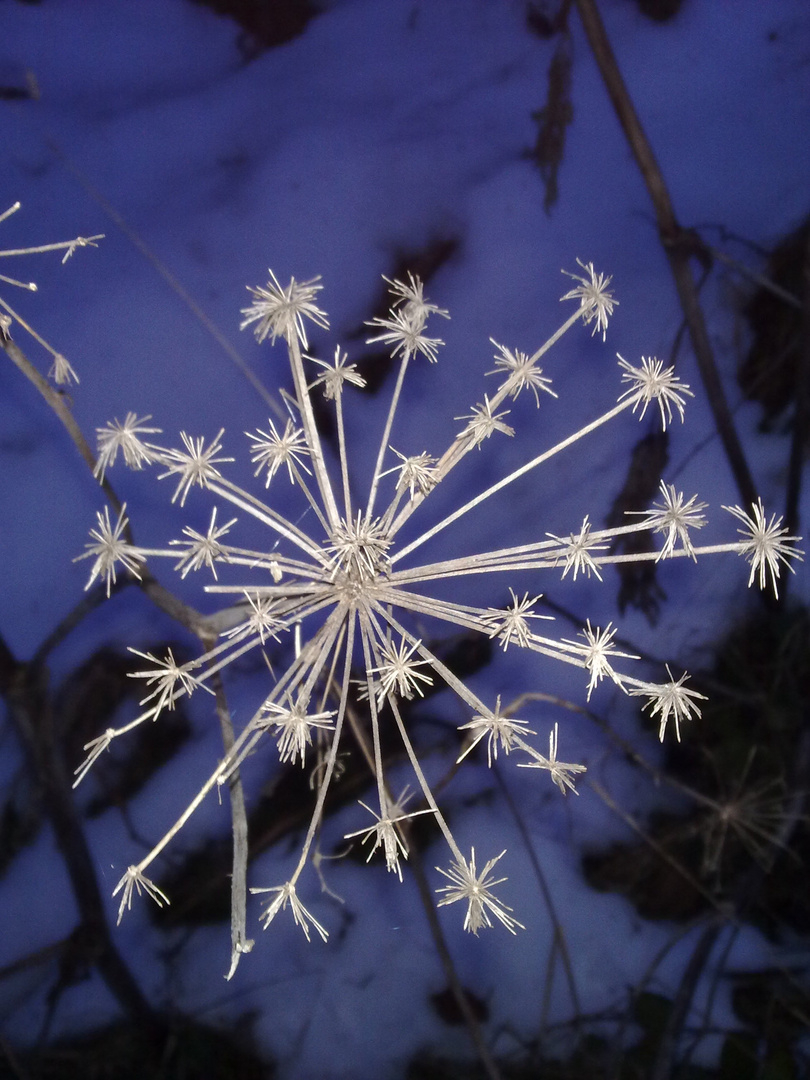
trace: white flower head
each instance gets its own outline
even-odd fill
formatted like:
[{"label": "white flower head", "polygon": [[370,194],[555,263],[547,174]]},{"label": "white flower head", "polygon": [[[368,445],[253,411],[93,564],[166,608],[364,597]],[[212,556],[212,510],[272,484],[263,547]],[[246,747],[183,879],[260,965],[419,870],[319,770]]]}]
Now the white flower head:
[{"label": "white flower head", "polygon": [[109,747],[112,741],[118,733],[114,728],[108,728],[103,734],[84,744],[83,749],[88,752],[85,759],[74,771],[75,780],[72,786],[76,788],[88,773],[96,761]]},{"label": "white flower head", "polygon": [[672,556],[678,540],[688,556],[697,562],[697,558],[688,529],[701,529],[706,523],[706,517],[700,512],[707,507],[706,503],[697,501],[697,496],[693,496],[686,502],[683,492],[676,492],[674,486],[661,481],[660,488],[664,501],[654,504],[652,511],[645,512],[631,512],[645,515],[646,522],[653,530],[666,533],[665,543],[656,561]]},{"label": "white flower head", "polygon": [[369,670],[369,674],[378,674],[377,698],[379,706],[391,694],[395,694],[402,698],[412,699],[414,695],[423,696],[423,686],[430,686],[433,682],[432,677],[418,669],[429,665],[427,660],[416,660],[412,658],[421,645],[421,641],[409,642],[402,638],[398,646],[389,641],[380,646],[382,664]]},{"label": "white flower head", "polygon": [[360,805],[376,819],[373,825],[345,834],[345,839],[352,839],[357,836],[362,837],[362,843],[374,841],[365,861],[369,862],[376,851],[382,846],[385,855],[387,871],[396,873],[400,881],[403,881],[400,856],[406,861],[408,857],[408,847],[401,830],[397,828],[400,823],[422,814],[431,813],[430,808],[407,814],[404,808],[410,797],[407,786],[395,802],[391,802],[387,796],[383,795],[380,815],[360,799]]},{"label": "white flower head", "polygon": [[543,375],[542,369],[538,367],[536,361],[527,354],[519,350],[512,351],[490,338],[491,342],[498,351],[495,356],[495,368],[486,374],[506,374],[504,389],[513,400],[518,398],[523,389],[531,390],[538,408],[540,404],[539,391],[545,392],[556,399],[557,395],[551,388],[551,379]]},{"label": "white flower head", "polygon": [[170,903],[168,897],[149,879],[141,872],[137,866],[130,865],[112,893],[113,897],[123,890],[118,913],[117,923],[120,925],[125,911],[130,909],[134,890],[138,895],[145,894],[155,901],[160,908]]},{"label": "white flower head", "polygon": [[744,528],[737,530],[743,538],[738,549],[751,566],[748,584],[750,588],[757,576],[760,589],[765,589],[769,576],[775,594],[778,598],[777,582],[780,575],[780,562],[791,571],[795,572],[790,559],[803,560],[804,551],[793,546],[801,537],[788,535],[788,529],[782,526],[782,518],[772,514],[769,522],[767,519],[762,500],[758,499],[752,506],[751,513],[747,513],[739,506],[722,506],[743,524]]},{"label": "white flower head", "polygon": [[613,639],[617,631],[610,622],[604,629],[593,629],[589,619],[585,629],[579,633],[585,640],[585,644],[566,640],[566,644],[570,645],[581,654],[590,677],[587,693],[588,702],[594,689],[605,676],[609,677],[615,684],[624,689],[623,679],[613,668],[611,660],[619,658],[638,660],[638,656],[622,652],[613,646]]},{"label": "white flower head", "polygon": [[98,455],[93,474],[102,480],[106,470],[114,465],[120,449],[126,465],[133,470],[138,470],[157,459],[156,449],[142,440],[141,436],[146,435],[159,434],[161,429],[145,426],[152,417],[148,415],[139,419],[136,413],[129,411],[123,423],[115,419],[103,428],[97,428],[97,447]]},{"label": "white flower head", "polygon": [[187,450],[183,451],[174,449],[163,452],[160,457],[161,462],[167,466],[166,472],[160,474],[159,479],[174,475],[179,476],[179,481],[171,502],[179,500],[182,507],[191,488],[196,485],[202,488],[208,487],[210,481],[221,478],[221,474],[216,465],[233,461],[233,458],[216,456],[222,451],[221,440],[225,429],[221,429],[207,448],[203,437],[192,438],[184,432],[179,433]]},{"label": "white flower head", "polygon": [[216,561],[221,560],[227,562],[229,558],[227,548],[220,543],[236,522],[235,517],[224,525],[217,527],[216,522],[217,507],[213,507],[209,527],[206,534],[202,534],[190,527],[184,527],[183,532],[188,540],[170,540],[170,545],[186,548],[174,569],[181,571],[181,578],[185,578],[190,571],[196,571],[205,566],[210,569],[215,579],[217,579]]},{"label": "white flower head", "polygon": [[251,612],[247,619],[223,633],[222,637],[242,639],[247,636],[258,636],[262,647],[268,638],[278,639],[278,631],[288,628],[284,620],[280,617],[275,600],[260,593],[252,593],[246,590],[244,597]]},{"label": "white flower head", "polygon": [[494,709],[474,716],[471,721],[459,727],[460,731],[469,730],[472,734],[472,740],[457,760],[458,764],[475,748],[482,739],[487,738],[487,753],[488,767],[491,768],[493,760],[497,760],[499,747],[508,755],[516,745],[526,748],[522,740],[524,736],[537,734],[526,722],[508,716],[501,711],[501,698],[499,694]]},{"label": "white flower head", "polygon": [[281,887],[254,887],[250,889],[251,894],[269,893],[276,894],[274,898],[268,900],[266,908],[261,917],[264,929],[267,929],[279,911],[284,910],[289,906],[296,924],[300,927],[308,941],[310,941],[310,932],[313,928],[325,942],[328,938],[328,933],[324,928],[301,903],[297,896],[294,882],[288,882]]},{"label": "white flower head", "polygon": [[294,702],[288,695],[285,705],[281,705],[271,701],[266,701],[262,708],[263,715],[258,726],[273,730],[278,739],[279,757],[281,761],[294,763],[299,757],[302,768],[306,765],[306,749],[312,745],[312,737],[316,731],[334,728],[334,711],[312,713],[308,711],[308,702],[300,700]]},{"label": "white flower head", "polygon": [[401,490],[408,489],[411,500],[415,498],[417,493],[424,497],[436,486],[437,478],[436,459],[426,452],[408,457],[391,448],[402,464],[394,467],[381,475],[386,475],[392,472],[399,472],[397,487]]},{"label": "white flower head", "polygon": [[437,905],[441,907],[461,901],[468,905],[463,928],[477,936],[479,929],[493,927],[490,915],[494,915],[503,926],[513,934],[516,928],[526,928],[509,914],[513,910],[497,899],[491,890],[508,879],[504,877],[496,879],[491,876],[492,870],[505,853],[505,850],[486,863],[480,874],[476,871],[475,851],[472,847],[469,862],[459,855],[448,871],[436,866],[437,871],[450,881],[449,885],[441,887],[437,892],[446,894]]},{"label": "white flower head", "polygon": [[154,685],[155,688],[140,701],[141,707],[154,699],[154,704],[150,707],[149,714],[155,720],[165,708],[173,712],[176,700],[185,695],[191,695],[196,688],[202,688],[213,695],[214,691],[189,673],[194,664],[177,665],[171,648],[167,648],[166,657],[162,660],[149,653],[144,653],[130,647],[130,652],[158,666],[144,671],[127,673],[128,677],[145,680],[147,686]]},{"label": "white flower head", "polygon": [[[347,751],[343,737],[351,727],[376,788],[379,812],[361,833],[398,876],[407,853],[404,798],[395,805],[388,793],[393,760],[415,776],[425,810],[438,824],[452,853],[440,904],[465,903],[465,928],[474,933],[497,920],[512,933],[521,925],[495,895],[497,856],[478,871],[473,848],[469,862],[462,855],[413,743],[414,720],[402,703],[434,686],[454,695],[466,709],[464,754],[486,739],[488,764],[508,755],[522,767],[544,770],[563,794],[573,789],[585,766],[558,760],[558,725],[550,731],[547,757],[530,743],[537,732],[500,703],[485,706],[429,636],[438,624],[498,640],[502,648],[565,663],[588,673],[588,697],[606,676],[622,689],[644,695],[661,728],[698,715],[701,694],[684,686],[685,676],[656,687],[624,672],[634,657],[615,648],[615,628],[587,626],[573,642],[537,632],[543,574],[599,577],[602,564],[655,558],[654,552],[615,554],[615,539],[651,527],[665,532],[664,556],[737,550],[750,559],[752,579],[774,580],[786,559],[799,556],[778,520],[767,520],[759,502],[750,516],[731,508],[743,527],[735,543],[692,548],[688,530],[702,526],[702,505],[662,486],[663,499],[637,523],[593,530],[586,515],[579,531],[563,538],[541,531],[514,538],[507,487],[631,409],[642,414],[656,401],[665,428],[692,392],[656,359],[643,359],[638,369],[620,359],[624,391],[619,404],[608,400],[604,413],[548,448],[544,432],[529,427],[529,459],[496,475],[473,467],[473,451],[495,432],[512,436],[507,406],[525,390],[535,396],[552,391],[537,363],[565,331],[581,320],[603,334],[614,305],[608,279],[583,263],[569,297],[581,306],[530,355],[496,346],[497,390],[450,429],[435,455],[398,453],[406,374],[416,353],[435,361],[440,340],[428,336],[427,321],[447,314],[426,299],[417,277],[391,282],[394,299],[389,318],[372,323],[399,362],[375,450],[356,461],[349,452],[360,423],[343,411],[363,402],[344,400],[345,383],[360,385],[361,378],[338,347],[332,364],[316,361],[316,376],[301,348],[306,324],[328,325],[317,305],[318,279],[282,287],[273,274],[266,289],[251,290],[255,300],[242,324],[287,353],[292,391],[282,391],[291,416],[250,436],[253,468],[264,482],[241,486],[221,474],[223,430],[210,442],[183,434],[180,451],[153,445],[155,431],[132,413],[99,432],[99,475],[120,452],[133,468],[156,461],[175,484],[172,501],[182,507],[192,487],[204,488],[216,502],[226,501],[258,537],[250,550],[236,546],[236,518],[220,526],[214,509],[206,533],[184,527],[181,539],[159,550],[131,544],[123,509],[114,525],[105,509],[83,556],[95,559],[90,582],[102,577],[109,591],[120,566],[136,575],[145,558],[169,557],[183,576],[198,568],[212,571],[205,594],[225,598],[225,606],[205,619],[204,653],[188,664],[139,652],[148,664],[133,676],[147,683],[141,716],[88,742],[79,780],[117,736],[158,715],[209,682],[231,662],[263,656],[271,679],[192,801],[140,865],[145,869],[213,789],[222,786],[250,756],[272,743],[283,763],[308,768],[314,804],[294,873],[284,885],[269,889],[262,919],[266,926],[288,907],[306,936],[326,933],[297,899],[297,881],[308,861],[319,867],[318,835]],[[471,550],[468,511],[489,512],[497,540],[490,550]],[[448,506],[432,494],[453,473],[469,454],[461,490],[472,480],[472,495]],[[494,573],[512,599],[502,611],[482,604]],[[432,543],[446,527],[452,539],[444,552]],[[322,388],[335,425],[321,422]],[[266,484],[283,466],[290,486]],[[404,441],[419,438],[413,427],[401,432]],[[531,591],[513,589],[512,573]],[[134,873],[129,891],[146,884]]]},{"label": "white flower head", "polygon": [[283,434],[279,434],[272,419],[268,419],[270,431],[266,432],[258,429],[256,434],[245,433],[254,444],[250,449],[252,463],[257,466],[253,476],[258,476],[266,469],[265,487],[269,487],[271,481],[279,469],[286,466],[291,484],[296,482],[295,470],[299,468],[309,474],[310,470],[302,461],[310,452],[303,429],[297,427],[288,419]]},{"label": "white flower head", "polygon": [[334,557],[336,568],[342,570],[349,578],[357,580],[372,580],[387,564],[386,554],[390,544],[390,540],[384,527],[378,519],[370,519],[359,510],[353,519],[341,521],[333,533],[332,542],[326,550]]},{"label": "white flower head", "polygon": [[391,347],[391,356],[395,357],[401,353],[406,359],[420,352],[431,363],[436,363],[438,359],[438,348],[445,343],[440,339],[427,337],[423,332],[425,325],[425,312],[418,308],[406,306],[400,309],[392,309],[388,318],[374,318],[367,325],[381,328],[383,332],[365,340],[367,344],[380,342]]},{"label": "white flower head", "polygon": [[566,577],[569,571],[573,569],[573,580],[576,580],[579,573],[584,572],[588,578],[593,573],[601,582],[602,578],[591,552],[608,550],[609,544],[600,542],[600,538],[591,536],[591,528],[588,515],[585,515],[580,531],[576,534],[571,533],[567,539],[547,532],[547,536],[561,544],[564,549],[561,555],[555,558],[555,566],[560,557],[564,559],[562,578]]},{"label": "white flower head", "polygon": [[66,357],[58,353],[54,355],[54,359],[48,374],[58,386],[68,386],[72,383],[78,384],[80,379]]},{"label": "white flower head", "polygon": [[684,417],[685,396],[694,397],[688,385],[680,381],[674,374],[674,367],[664,368],[663,362],[653,357],[647,358],[641,357],[641,368],[636,368],[619,356],[619,366],[625,370],[621,380],[629,383],[630,387],[618,397],[620,402],[625,399],[632,401],[634,414],[638,405],[642,406],[640,418],[644,418],[648,405],[653,401],[657,401],[664,431],[673,419],[673,407],[683,423]]},{"label": "white flower head", "polygon": [[509,414],[509,410],[504,410],[496,413],[487,395],[484,395],[484,402],[473,407],[471,413],[463,416],[455,417],[456,420],[469,420],[467,426],[457,435],[457,439],[462,445],[478,447],[496,431],[500,432],[510,437],[514,435],[514,429],[503,421],[503,417]]},{"label": "white flower head", "polygon": [[429,315],[436,314],[449,320],[449,312],[426,300],[424,296],[424,286],[420,278],[409,272],[407,284],[395,279],[383,278],[391,287],[390,291],[394,299],[394,308],[401,308],[415,324],[420,323],[425,324]]},{"label": "white flower head", "polygon": [[686,672],[677,681],[673,677],[668,664],[667,671],[671,680],[663,684],[646,683],[630,689],[630,694],[636,696],[645,696],[649,699],[643,708],[650,710],[651,717],[660,716],[659,738],[662,743],[670,717],[674,721],[677,739],[680,743],[680,721],[701,717],[701,712],[696,700],[706,700],[706,696],[684,685],[688,677]]},{"label": "white flower head", "polygon": [[74,558],[74,562],[93,556],[95,560],[85,590],[89,589],[97,578],[102,577],[106,584],[107,596],[110,596],[111,586],[116,583],[116,564],[120,564],[135,577],[140,580],[139,565],[145,562],[145,558],[139,549],[127,541],[126,536],[128,521],[126,514],[126,503],[121,508],[115,525],[110,524],[109,507],[105,506],[103,513],[97,512],[97,528],[90,531],[90,535],[95,542],[85,544],[86,549],[85,553]]},{"label": "white flower head", "polygon": [[612,277],[596,273],[592,262],[584,263],[577,259],[578,265],[585,271],[585,275],[579,275],[563,270],[562,272],[580,284],[561,297],[561,301],[572,299],[579,300],[582,320],[586,325],[594,321],[593,335],[601,331],[604,342],[609,319],[612,315],[614,307],[619,303],[608,289]]},{"label": "white flower head", "polygon": [[483,618],[490,628],[489,633],[490,638],[498,637],[503,650],[506,651],[509,645],[514,642],[521,648],[527,647],[532,639],[532,632],[528,619],[541,619],[553,621],[553,616],[536,614],[533,609],[535,604],[542,598],[542,593],[530,599],[527,592],[520,601],[510,586],[512,602],[505,610],[490,608]]},{"label": "white flower head", "polygon": [[329,328],[327,315],[314,304],[318,292],[322,289],[319,276],[304,282],[297,282],[292,277],[288,286],[282,287],[272,270],[269,270],[270,278],[266,287],[248,287],[248,291],[254,296],[254,303],[241,311],[245,318],[240,325],[241,330],[255,322],[254,333],[259,343],[269,337],[273,344],[279,336],[290,342],[297,338],[304,348],[308,347],[304,318],[323,328]]},{"label": "white flower head", "polygon": [[556,723],[549,736],[549,757],[545,757],[532,748],[528,747],[532,761],[519,763],[519,767],[544,769],[549,772],[552,780],[564,796],[568,789],[579,795],[572,777],[579,773],[587,771],[585,766],[578,764],[560,762],[557,757],[558,737],[558,724]]},{"label": "white flower head", "polygon": [[362,388],[366,385],[366,381],[356,368],[356,364],[349,364],[347,354],[341,350],[340,346],[336,346],[333,364],[309,356],[306,358],[324,369],[322,374],[310,384],[310,388],[323,386],[323,396],[328,400],[336,400],[343,391],[344,382]]}]

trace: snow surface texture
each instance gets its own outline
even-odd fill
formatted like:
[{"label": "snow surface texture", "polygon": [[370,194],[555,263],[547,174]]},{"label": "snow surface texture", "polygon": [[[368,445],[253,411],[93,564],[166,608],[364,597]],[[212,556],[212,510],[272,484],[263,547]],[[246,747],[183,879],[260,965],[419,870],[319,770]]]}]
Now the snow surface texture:
[{"label": "snow surface texture", "polygon": [[[443,239],[458,241],[455,254],[430,283],[429,296],[452,314],[439,363],[406,384],[409,453],[447,441],[450,419],[466,413],[492,363],[489,337],[531,351],[562,320],[558,301],[577,256],[611,275],[620,305],[604,344],[581,329],[565,337],[543,366],[560,398],[525,416],[549,443],[609,406],[620,390],[614,354],[668,356],[681,316],[646,194],[574,16],[572,106],[557,206],[546,216],[539,173],[524,156],[537,134],[530,113],[543,105],[551,46],[528,33],[518,0],[333,0],[300,38],[244,63],[232,24],[182,0],[105,1],[48,0],[39,6],[4,4],[0,81],[19,85],[33,71],[41,100],[3,103],[5,167],[0,176],[0,209],[20,199],[23,209],[1,226],[3,249],[105,232],[100,249],[78,252],[64,268],[53,255],[2,269],[39,285],[38,295],[4,295],[76,368],[82,383],[70,391],[74,413],[85,434],[132,409],[166,430],[213,435],[223,426],[248,480],[242,432],[266,424],[267,405],[90,192],[96,189],[181,284],[274,394],[286,368],[283,354],[236,332],[248,285],[263,284],[270,265],[282,280],[322,275],[332,332],[311,336],[325,356],[367,318],[396,257]],[[249,907],[257,945],[227,987],[228,932],[224,925],[193,934],[168,980],[157,951],[162,942],[137,903],[116,936],[151,999],[216,1020],[258,1009],[257,1035],[290,1078],[396,1077],[416,1048],[468,1053],[466,1036],[452,1033],[424,1005],[445,983],[413,885],[372,868],[336,861],[323,871],[344,905],[314,891],[305,902],[333,933],[329,944],[308,946],[292,923],[276,922],[265,935]],[[601,6],[617,57],[684,224],[716,224],[767,249],[807,215],[810,171],[810,26],[804,0],[739,0],[734,5],[687,2],[674,22],[654,26],[627,0],[605,0]],[[52,415],[8,363],[0,368],[0,559],[5,570],[0,611],[3,632],[18,658],[27,658],[81,594],[88,565],[74,563],[103,500]],[[551,785],[508,769],[562,920],[584,1012],[619,1004],[669,935],[669,927],[645,925],[624,900],[588,891],[577,868],[582,845],[626,836],[624,830],[582,782],[580,798],[563,800]],[[503,1029],[536,1033],[552,928],[516,827],[501,802],[485,800],[466,809],[458,839],[508,852],[506,899],[528,928],[515,940],[498,928],[475,939],[464,935],[452,908],[442,921],[462,980],[490,1003],[489,1038],[499,1052],[515,1045]],[[505,527],[518,542],[539,530],[566,535],[588,514],[603,521],[643,428],[626,417],[476,521],[464,539],[475,548],[497,545]],[[621,622],[622,635],[688,667],[740,599],[746,568],[730,557],[672,566],[662,580],[671,597],[655,630],[632,611]],[[76,914],[61,864],[48,834],[16,860],[0,888],[0,966],[71,932]],[[678,372],[698,393],[671,439],[666,479],[708,501],[717,541],[734,536],[719,504],[739,501],[687,349]],[[131,807],[137,832],[156,838],[217,757],[218,729],[198,703],[195,742]],[[129,592],[100,610],[53,657],[53,678],[62,678],[103,642],[137,646],[178,631]],[[211,501],[201,498],[181,517],[167,509],[166,489],[150,476],[119,471],[112,477],[143,543],[207,524]],[[475,678],[481,693],[541,689],[580,701],[584,691],[575,678],[508,652]],[[633,778],[617,761],[599,772],[605,747],[586,720],[572,714],[560,730],[565,760],[585,762],[625,805],[643,810],[651,796],[621,788]],[[140,850],[113,811],[89,827],[100,879],[110,890]],[[13,1035],[39,1030],[51,971],[35,969],[40,977],[0,988],[0,1018]],[[715,347],[731,393],[737,322],[728,274],[716,273],[704,293]],[[786,447],[756,434],[756,410],[746,404],[735,412],[763,499],[780,490]],[[61,999],[52,1031],[69,1031],[116,1014],[104,987],[93,978]],[[599,625],[615,618],[615,585],[579,579],[574,587],[543,581],[540,588]],[[347,408],[347,435],[358,461],[372,457],[384,417],[385,393]],[[479,485],[523,459],[517,445],[491,442],[478,456]],[[456,810],[493,781],[471,763],[447,794]],[[604,687],[598,706],[621,731],[636,730],[635,710]],[[275,849],[260,858],[250,879],[281,881],[292,853]],[[752,967],[769,955],[758,934],[741,933],[732,958]],[[209,800],[190,834],[227,830],[227,809]],[[688,953],[674,950],[659,970],[659,990],[672,990]],[[11,778],[18,761],[11,734],[3,730],[0,780]],[[559,978],[548,1019],[569,1017],[572,1005]],[[363,824],[349,808],[334,825],[334,838]],[[799,566],[790,587],[807,596],[807,570]],[[233,686],[234,713],[250,715]]]}]

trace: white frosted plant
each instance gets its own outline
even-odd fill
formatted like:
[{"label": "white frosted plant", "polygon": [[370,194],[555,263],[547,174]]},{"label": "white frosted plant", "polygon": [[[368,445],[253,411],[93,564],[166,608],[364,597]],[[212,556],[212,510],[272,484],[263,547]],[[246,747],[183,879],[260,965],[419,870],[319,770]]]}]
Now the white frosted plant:
[{"label": "white frosted plant", "polygon": [[[368,824],[349,836],[361,836],[399,878],[408,852],[408,821],[416,814],[432,814],[449,848],[450,869],[441,869],[440,906],[463,901],[465,928],[476,933],[494,918],[512,933],[521,925],[494,891],[505,879],[492,873],[503,852],[477,867],[475,849],[464,855],[442,813],[411,742],[402,703],[433,687],[449,687],[469,713],[460,760],[485,739],[489,765],[501,755],[544,772],[564,795],[585,767],[558,759],[558,724],[548,734],[548,755],[531,741],[537,733],[500,702],[485,702],[446,665],[415,628],[429,620],[485,635],[503,648],[534,652],[581,670],[589,698],[605,677],[626,693],[643,697],[663,736],[671,721],[679,740],[681,723],[700,716],[700,694],[686,686],[686,674],[656,685],[626,672],[634,657],[614,647],[615,628],[586,625],[576,639],[549,636],[537,595],[520,595],[507,585],[509,573],[532,571],[554,576],[600,575],[604,564],[736,552],[750,563],[750,582],[776,587],[781,568],[801,556],[780,520],[767,520],[762,506],[728,508],[740,525],[738,541],[700,548],[691,535],[705,525],[704,504],[662,482],[660,501],[620,528],[596,529],[586,516],[567,537],[545,533],[532,542],[427,563],[419,559],[421,546],[513,483],[621,414],[656,410],[663,428],[683,415],[691,389],[657,359],[643,357],[637,366],[619,357],[618,399],[606,412],[465,502],[403,544],[403,526],[424,516],[423,505],[468,454],[479,452],[492,436],[512,436],[508,405],[526,390],[539,409],[555,394],[539,363],[551,346],[579,321],[604,336],[615,304],[607,279],[582,262],[575,286],[561,299],[577,301],[577,308],[551,337],[531,354],[495,344],[495,386],[462,417],[443,452],[406,455],[394,448],[403,380],[412,363],[436,363],[443,341],[428,334],[428,321],[448,314],[426,300],[419,279],[389,282],[393,301],[388,318],[373,320],[373,341],[385,343],[399,367],[367,495],[361,498],[353,478],[344,420],[345,397],[364,380],[339,347],[330,361],[307,357],[307,322],[327,328],[327,315],[317,306],[319,279],[282,286],[275,277],[253,293],[241,327],[252,326],[259,341],[284,342],[294,390],[284,395],[290,415],[283,428],[272,421],[246,438],[258,488],[251,493],[228,480],[223,430],[209,440],[182,432],[180,448],[167,448],[152,440],[160,432],[132,414],[99,430],[98,476],[121,455],[130,468],[152,466],[175,485],[172,502],[182,505],[194,494],[225,503],[237,516],[225,521],[214,504],[207,533],[187,528],[163,549],[140,548],[127,541],[125,510],[113,524],[105,510],[82,557],[94,559],[88,585],[100,579],[109,589],[120,569],[136,576],[146,560],[169,557],[184,578],[194,570],[210,577],[205,590],[226,599],[220,640],[201,657],[184,664],[140,652],[149,665],[135,675],[147,689],[139,716],[118,729],[109,729],[87,746],[88,757],[77,771],[77,784],[112,741],[209,684],[230,662],[273,641],[287,659],[268,675],[268,692],[179,819],[119,884],[122,915],[135,891],[169,902],[144,873],[209,792],[223,786],[250,754],[273,742],[281,761],[312,769],[314,807],[297,864],[287,881],[251,891],[270,894],[261,917],[265,927],[287,907],[306,936],[328,934],[297,896],[301,874],[316,857],[315,844],[345,727],[352,726],[377,782],[375,804],[361,803]],[[419,810],[407,811],[405,792],[395,799],[386,778],[381,725],[393,725],[404,747],[422,802]],[[507,575],[503,609],[445,600],[447,583],[464,576]],[[660,551],[639,554],[610,554],[614,539],[643,529],[663,535]],[[314,417],[313,395],[322,395],[334,410],[338,460],[330,460]],[[239,515],[253,518],[268,530],[263,551],[237,547]],[[299,489],[306,515],[286,516],[273,506],[272,490],[279,483]],[[361,671],[362,694],[354,685]]]}]

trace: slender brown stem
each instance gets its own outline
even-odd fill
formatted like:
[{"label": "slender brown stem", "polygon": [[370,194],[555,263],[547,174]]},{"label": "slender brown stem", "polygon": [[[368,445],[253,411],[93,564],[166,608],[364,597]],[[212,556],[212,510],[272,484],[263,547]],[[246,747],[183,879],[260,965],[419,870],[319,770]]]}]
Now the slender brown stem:
[{"label": "slender brown stem", "polygon": [[[78,451],[92,472],[96,464],[96,458],[86,440],[68,406],[66,397],[50,385],[47,381],[31,363],[14,341],[7,337],[0,336],[0,343],[11,360],[22,373],[36,388],[57,416],[66,429]],[[118,513],[121,509],[121,503],[106,480],[101,483],[110,504]]]},{"label": "slender brown stem", "polygon": [[679,225],[663,175],[634,107],[611,46],[595,0],[575,0],[587,38],[615,111],[653,202],[661,241],[667,257],[687,324],[695,356],[712,413],[744,506],[748,507],[757,500],[757,491],[735,427],[715,361],[690,262],[693,256],[705,261],[708,254],[698,234]]},{"label": "slender brown stem", "polygon": [[804,460],[810,426],[810,229],[808,229],[804,255],[802,291],[803,311],[802,337],[799,347],[795,379],[793,432],[788,470],[785,516],[785,523],[791,534],[799,533],[799,510]]}]

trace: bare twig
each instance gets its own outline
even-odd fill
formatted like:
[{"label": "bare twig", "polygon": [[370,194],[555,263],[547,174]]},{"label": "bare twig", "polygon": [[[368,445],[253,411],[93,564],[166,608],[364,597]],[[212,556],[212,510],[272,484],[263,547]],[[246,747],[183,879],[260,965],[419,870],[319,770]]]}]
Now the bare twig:
[{"label": "bare twig", "polygon": [[658,857],[675,871],[688,885],[698,893],[711,908],[724,918],[728,918],[731,910],[728,905],[718,902],[717,898],[696,879],[689,871],[646,831],[641,826],[632,815],[619,806],[609,793],[593,777],[589,777],[587,783],[610,809],[655,852]]},{"label": "bare twig", "polygon": [[810,426],[810,229],[808,229],[803,266],[803,319],[802,334],[795,377],[793,434],[788,469],[785,517],[785,524],[793,534],[799,529],[799,510],[804,460]]},{"label": "bare twig", "polygon": [[[246,922],[247,870],[249,853],[247,820],[244,791],[238,767],[230,775],[228,781],[232,819],[233,851],[233,863],[231,879],[231,964],[225,979],[231,980],[236,971],[241,955],[252,950],[255,941],[247,936]],[[216,707],[221,729],[224,749],[226,754],[234,747],[234,732],[221,675],[218,671],[211,680],[216,696]],[[210,647],[210,643],[204,643],[204,647]]]},{"label": "bare twig", "polygon": [[656,215],[660,238],[671,269],[680,301],[689,329],[692,345],[713,416],[743,503],[747,507],[756,501],[757,491],[735,427],[715,361],[690,264],[694,256],[705,261],[708,255],[698,234],[681,226],[677,220],[665,180],[634,107],[608,38],[595,0],[575,0],[591,48],[616,113],[651,197]]},{"label": "bare twig", "polygon": [[[0,335],[0,343],[11,360],[27,379],[33,384],[62,423],[80,454],[92,472],[96,464],[96,458],[71,412],[65,395],[53,388],[28,359],[15,342],[6,335]],[[111,505],[118,513],[121,509],[121,504],[108,482],[104,479],[102,486]]]},{"label": "bare twig", "polygon": [[[551,1000],[554,955],[558,950],[568,985],[575,1016],[574,1023],[579,1029],[582,1010],[570,955],[562,923],[557,913],[552,894],[524,819],[513,799],[499,769],[493,769],[497,783],[518,827],[540,888],[554,929],[549,957],[547,985],[544,992],[541,1019],[541,1026],[545,1028]],[[513,711],[511,705],[507,712]]]},{"label": "bare twig", "polygon": [[721,249],[705,243],[705,248],[714,260],[723,262],[739,274],[755,284],[760,288],[770,293],[782,301],[787,305],[801,311],[803,307],[802,300],[786,289],[777,284],[768,277],[753,270],[745,264],[729,255]]},{"label": "bare twig", "polygon": [[502,1080],[501,1072],[486,1043],[480,1026],[461,983],[441,926],[435,906],[433,897],[419,852],[412,846],[410,863],[426,915],[436,951],[442,966],[455,1002],[459,1009],[469,1033],[482,1067],[489,1080]]},{"label": "bare twig", "polygon": [[43,785],[46,809],[69,876],[85,937],[91,950],[90,958],[110,991],[125,1012],[157,1037],[162,1031],[161,1023],[112,940],[98,883],[94,863],[72,795],[70,781],[66,774],[53,728],[51,699],[47,687],[47,674],[43,667],[16,662],[6,644],[0,638],[0,692],[7,702],[9,715],[28,756],[32,771]]},{"label": "bare twig", "polygon": [[672,1004],[650,1073],[650,1080],[669,1080],[673,1073],[677,1040],[685,1024],[698,981],[705,967],[724,924],[724,919],[720,916],[714,918],[709,925],[704,928],[688,962]]}]

